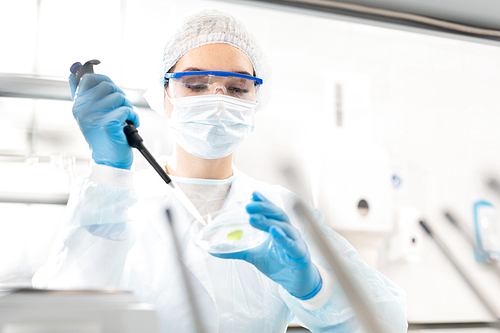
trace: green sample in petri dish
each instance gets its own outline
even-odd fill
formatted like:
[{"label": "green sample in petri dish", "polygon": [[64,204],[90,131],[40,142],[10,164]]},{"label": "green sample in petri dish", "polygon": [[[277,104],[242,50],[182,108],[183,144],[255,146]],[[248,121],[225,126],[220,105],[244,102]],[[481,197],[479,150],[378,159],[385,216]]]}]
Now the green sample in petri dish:
[{"label": "green sample in petri dish", "polygon": [[252,226],[249,222],[249,216],[245,209],[238,206],[238,207],[226,209],[212,213],[210,218],[206,215],[203,220],[210,221],[207,225],[196,222],[192,224],[191,230],[194,236],[194,242],[199,248],[212,254],[216,254],[235,253],[248,250],[257,246],[265,242],[270,237],[268,233]]},{"label": "green sample in petri dish", "polygon": [[231,241],[237,241],[241,239],[243,234],[243,231],[241,230],[235,230],[227,235],[227,239]]}]

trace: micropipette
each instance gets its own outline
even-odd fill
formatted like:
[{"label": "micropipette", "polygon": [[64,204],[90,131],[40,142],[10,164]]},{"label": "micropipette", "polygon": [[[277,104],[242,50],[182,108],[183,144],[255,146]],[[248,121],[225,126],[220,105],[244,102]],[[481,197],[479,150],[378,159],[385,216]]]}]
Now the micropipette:
[{"label": "micropipette", "polygon": [[[196,220],[206,226],[206,223],[201,216],[196,208],[192,203],[185,195],[179,187],[174,185],[171,179],[166,172],[165,169],[160,166],[151,154],[146,148],[143,143],[143,140],[139,134],[137,129],[132,121],[127,120],[123,130],[130,146],[137,149],[160,176],[172,189],[174,194],[181,203],[187,210],[190,213],[194,216]],[[76,86],[77,87],[82,77],[86,73],[94,73],[93,69],[93,65],[100,64],[100,60],[93,60],[87,61],[83,66],[79,61],[73,64],[70,69],[70,72],[77,75]]]},{"label": "micropipette", "polygon": [[82,77],[85,73],[94,73],[93,68],[94,65],[96,65],[100,64],[100,60],[95,59],[87,61],[83,66],[80,62],[75,62],[70,68],[71,73],[76,74],[77,76],[76,81],[76,85],[77,87]]},{"label": "micropipette", "polygon": [[160,176],[173,190],[174,195],[180,200],[183,205],[196,219],[198,221],[204,225],[206,225],[206,223],[201,216],[198,211],[189,199],[185,195],[179,187],[174,185],[171,179],[166,172],[164,168],[161,167],[150,153],[143,144],[143,140],[140,136],[137,129],[132,121],[127,120],[124,129],[125,134],[128,142],[130,146],[137,149],[157,172]]}]

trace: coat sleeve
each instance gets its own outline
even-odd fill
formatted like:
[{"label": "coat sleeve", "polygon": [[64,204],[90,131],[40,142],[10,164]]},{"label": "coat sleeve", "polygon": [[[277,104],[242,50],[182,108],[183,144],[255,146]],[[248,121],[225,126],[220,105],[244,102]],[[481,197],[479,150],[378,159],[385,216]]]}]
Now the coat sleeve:
[{"label": "coat sleeve", "polygon": [[126,259],[128,253],[134,244],[143,227],[140,222],[140,202],[132,185],[133,172],[101,165],[92,165],[88,174],[75,180],[56,241],[52,246],[48,261],[33,275],[32,284],[36,288],[71,289],[80,288],[120,288]]},{"label": "coat sleeve", "polygon": [[[318,225],[334,246],[342,261],[343,265],[356,284],[371,299],[376,317],[386,329],[388,333],[402,333],[407,332],[406,305],[406,293],[399,287],[375,269],[368,266],[350,243],[324,223],[325,217],[318,209],[314,213]],[[355,313],[335,276],[335,272],[331,272],[326,261],[318,252],[311,237],[299,227],[311,253],[313,262],[320,265],[330,273],[333,292],[324,305],[314,310],[309,310],[304,307],[304,303],[293,296],[280,286],[279,291],[282,298],[293,314],[293,321],[307,328],[313,332],[340,332],[344,333],[365,332],[360,321],[356,319]]]}]

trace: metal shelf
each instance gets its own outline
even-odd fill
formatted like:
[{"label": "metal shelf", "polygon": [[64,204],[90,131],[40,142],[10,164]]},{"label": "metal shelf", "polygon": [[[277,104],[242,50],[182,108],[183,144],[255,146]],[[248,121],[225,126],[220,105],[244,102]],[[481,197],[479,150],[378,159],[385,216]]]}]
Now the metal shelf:
[{"label": "metal shelf", "polygon": [[[359,23],[393,29],[432,35],[485,44],[499,46],[500,40],[498,36],[500,12],[499,1],[489,0],[472,1],[460,0],[433,1],[429,0],[347,0],[337,1],[329,0],[222,0],[222,1],[267,8],[279,11],[283,11],[329,18],[336,20]],[[419,16],[451,23],[455,23],[465,26],[464,31],[423,23],[407,17],[413,15]],[[472,33],[476,28],[495,31],[495,37],[486,34]],[[394,16],[390,15],[387,11],[404,14]],[[353,7],[361,7],[367,11]]]},{"label": "metal shelf", "polygon": [[[18,98],[41,99],[67,101],[71,101],[69,85],[67,81],[58,79],[30,75],[14,74],[0,73],[0,97],[13,97]],[[143,96],[146,90],[136,89],[129,89],[121,87],[132,104],[136,107],[145,108],[149,109],[149,105]]]},{"label": "metal shelf", "polygon": [[0,192],[0,203],[7,203],[30,204],[41,204],[62,205],[66,205],[68,201],[69,194],[61,193],[33,193],[11,192]]}]

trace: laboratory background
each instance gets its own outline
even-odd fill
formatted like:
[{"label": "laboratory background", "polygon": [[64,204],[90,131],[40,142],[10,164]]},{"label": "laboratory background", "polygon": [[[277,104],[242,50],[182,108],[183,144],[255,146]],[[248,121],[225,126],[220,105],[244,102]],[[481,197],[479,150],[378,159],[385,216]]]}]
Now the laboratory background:
[{"label": "laboratory background", "polygon": [[[94,72],[107,75],[123,89],[141,117],[140,131],[146,145],[155,156],[169,155],[173,145],[164,119],[151,110],[142,95],[156,80],[164,44],[185,16],[203,8],[214,8],[229,12],[244,23],[261,44],[273,67],[272,97],[267,107],[255,116],[255,130],[234,155],[236,167],[256,179],[290,188],[325,213],[327,224],[350,241],[367,263],[406,290],[409,332],[499,332],[493,327],[500,315],[500,83],[500,10],[490,13],[497,26],[478,27],[498,32],[487,37],[414,23],[404,25],[396,18],[385,21],[371,20],[368,14],[350,15],[347,8],[330,9],[327,1],[89,0],[83,1],[51,0],[0,1],[0,119],[0,287],[30,287],[33,274],[45,263],[64,212],[72,180],[86,172],[91,154],[73,116],[68,79],[71,64],[99,58]],[[147,169],[148,163],[136,153],[134,170]],[[455,14],[468,10],[457,5]]]}]

